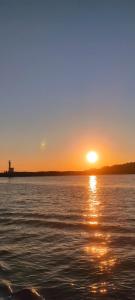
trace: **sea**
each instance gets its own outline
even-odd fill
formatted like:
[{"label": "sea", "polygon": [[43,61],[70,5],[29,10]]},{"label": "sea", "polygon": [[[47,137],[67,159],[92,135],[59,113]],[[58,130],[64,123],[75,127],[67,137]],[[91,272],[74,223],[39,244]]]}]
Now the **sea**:
[{"label": "sea", "polygon": [[[0,178],[0,283],[5,282],[12,286],[14,291],[18,291],[26,287],[32,287],[37,288],[46,300],[94,300],[98,299],[107,300],[131,300],[135,299],[135,175],[102,175],[98,176],[72,176],[40,177],[9,178]],[[0,287],[0,298],[4,297]]]}]

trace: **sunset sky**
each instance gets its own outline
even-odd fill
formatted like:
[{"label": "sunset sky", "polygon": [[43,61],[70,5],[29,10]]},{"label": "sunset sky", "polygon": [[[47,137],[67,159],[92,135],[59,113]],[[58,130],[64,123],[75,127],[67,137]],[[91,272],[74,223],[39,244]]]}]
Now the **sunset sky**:
[{"label": "sunset sky", "polygon": [[0,0],[0,171],[7,168],[7,162],[10,158],[17,170],[82,170],[92,167],[86,160],[86,153],[90,150],[96,150],[99,155],[99,160],[96,164],[97,167],[119,163],[135,161],[135,27],[135,0],[129,0],[42,0]]}]

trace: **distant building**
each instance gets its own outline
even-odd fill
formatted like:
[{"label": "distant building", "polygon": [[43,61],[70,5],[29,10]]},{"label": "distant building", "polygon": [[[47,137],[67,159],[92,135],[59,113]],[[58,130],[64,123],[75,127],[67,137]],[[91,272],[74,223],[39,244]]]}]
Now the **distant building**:
[{"label": "distant building", "polygon": [[9,177],[12,177],[14,174],[14,169],[11,165],[11,161],[9,159],[8,165],[8,169],[7,173]]}]

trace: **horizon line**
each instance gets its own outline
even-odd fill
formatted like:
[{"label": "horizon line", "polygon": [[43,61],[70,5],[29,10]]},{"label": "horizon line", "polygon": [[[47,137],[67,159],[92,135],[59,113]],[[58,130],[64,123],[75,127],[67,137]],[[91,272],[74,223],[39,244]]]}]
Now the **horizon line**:
[{"label": "horizon line", "polygon": [[[33,170],[35,171],[27,170],[14,170],[14,173],[53,173],[51,172],[58,173],[62,173],[67,172],[65,173],[76,172],[76,173],[79,172],[81,173],[82,172],[96,171],[101,170],[105,168],[109,168],[121,166],[125,165],[134,164],[135,164],[135,161],[131,161],[129,162],[121,163],[109,165],[105,165],[101,167],[97,167],[95,166],[94,168],[94,166],[88,169],[82,170]],[[0,174],[5,174],[9,171],[7,170],[2,170],[4,171],[0,171]]]}]

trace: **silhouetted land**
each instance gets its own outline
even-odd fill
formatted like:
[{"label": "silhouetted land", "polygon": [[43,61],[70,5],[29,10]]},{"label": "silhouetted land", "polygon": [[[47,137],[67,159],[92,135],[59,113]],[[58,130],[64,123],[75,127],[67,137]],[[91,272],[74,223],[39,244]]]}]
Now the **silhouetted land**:
[{"label": "silhouetted land", "polygon": [[[130,162],[132,163],[118,164],[119,165],[106,166],[98,169],[94,168],[83,171],[47,171],[29,172],[14,172],[13,176],[16,177],[22,177],[41,176],[62,176],[81,175],[98,175],[117,174],[135,174],[135,162]],[[0,173],[0,177],[8,177],[8,172],[2,172],[4,173]]]}]

